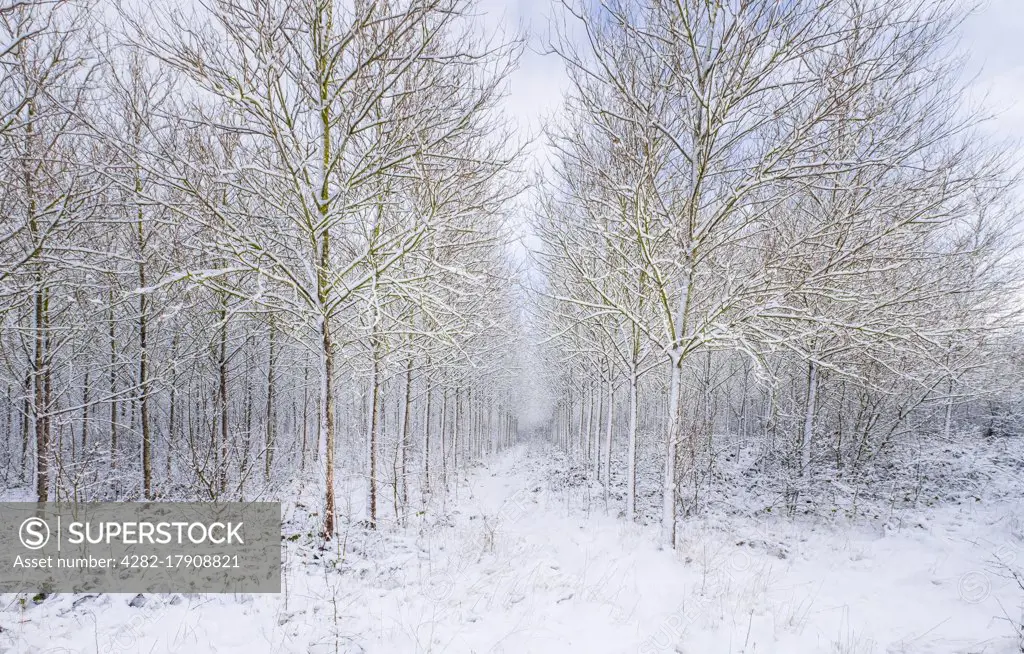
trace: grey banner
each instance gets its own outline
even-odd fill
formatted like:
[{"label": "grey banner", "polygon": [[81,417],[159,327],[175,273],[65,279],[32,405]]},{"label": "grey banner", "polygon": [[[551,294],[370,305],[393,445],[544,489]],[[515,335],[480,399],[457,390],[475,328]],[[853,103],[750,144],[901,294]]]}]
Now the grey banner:
[{"label": "grey banner", "polygon": [[74,504],[40,503],[0,503],[0,592],[177,592],[216,593],[239,592],[281,592],[281,511],[279,503],[100,503]]}]

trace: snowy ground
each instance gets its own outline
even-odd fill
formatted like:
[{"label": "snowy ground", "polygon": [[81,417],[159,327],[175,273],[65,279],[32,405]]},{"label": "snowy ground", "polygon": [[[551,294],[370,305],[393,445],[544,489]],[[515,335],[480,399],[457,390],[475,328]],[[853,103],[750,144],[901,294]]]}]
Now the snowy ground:
[{"label": "snowy ground", "polygon": [[1019,503],[933,508],[925,521],[906,514],[899,529],[812,527],[781,519],[686,522],[678,552],[659,551],[653,528],[632,526],[606,513],[596,488],[552,483],[560,456],[540,444],[514,448],[471,475],[449,520],[421,517],[401,535],[377,535],[354,531],[336,544],[345,552],[319,553],[302,536],[287,542],[285,592],[279,595],[219,596],[149,596],[143,606],[129,606],[134,596],[53,596],[37,605],[7,594],[0,617],[0,652],[97,653],[313,653],[516,652],[560,653],[683,652],[687,654],[750,653],[813,653],[1018,654],[1011,617],[1019,619],[1024,593],[1002,575],[996,561],[1024,562],[1024,509]]}]

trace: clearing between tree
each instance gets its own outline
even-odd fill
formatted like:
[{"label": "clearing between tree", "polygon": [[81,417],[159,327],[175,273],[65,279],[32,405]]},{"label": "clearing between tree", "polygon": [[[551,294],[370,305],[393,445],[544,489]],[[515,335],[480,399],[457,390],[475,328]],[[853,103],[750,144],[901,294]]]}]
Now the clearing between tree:
[{"label": "clearing between tree", "polygon": [[[426,517],[398,533],[373,533],[353,527],[339,540],[345,553],[319,551],[304,535],[286,542],[285,592],[280,595],[218,596],[57,595],[35,605],[19,606],[9,594],[0,618],[2,651],[88,654],[122,652],[307,652],[311,654],[419,652],[658,653],[965,653],[1009,654],[1018,652],[1012,613],[1022,593],[996,563],[1020,561],[1024,523],[1019,502],[981,502],[931,508],[927,515],[909,510],[880,529],[864,525],[828,525],[777,517],[684,520],[676,552],[658,547],[656,526],[634,526],[605,511],[600,487],[589,483],[567,483],[568,459],[548,444],[531,443],[511,448],[471,472],[460,489],[460,501],[452,512]],[[285,532],[317,519],[294,511]]]}]

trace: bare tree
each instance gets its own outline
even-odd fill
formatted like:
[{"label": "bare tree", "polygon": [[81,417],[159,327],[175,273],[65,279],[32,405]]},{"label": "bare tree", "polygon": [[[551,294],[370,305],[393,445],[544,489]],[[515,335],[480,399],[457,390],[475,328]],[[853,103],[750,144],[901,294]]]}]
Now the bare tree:
[{"label": "bare tree", "polygon": [[[949,115],[955,92],[953,64],[939,54],[956,16],[940,3],[875,7],[839,0],[789,4],[754,0],[727,4],[703,2],[567,5],[566,13],[586,36],[581,50],[566,36],[554,47],[568,67],[572,85],[568,126],[554,135],[560,159],[547,235],[568,229],[572,235],[554,238],[553,257],[574,278],[573,289],[558,298],[579,307],[588,321],[610,311],[629,321],[666,358],[669,391],[663,460],[663,544],[674,547],[679,481],[702,455],[693,430],[684,429],[681,402],[684,365],[698,352],[730,348],[760,360],[782,347],[808,359],[802,458],[808,468],[823,348],[856,346],[864,354],[898,346],[909,352],[925,350],[937,325],[922,314],[930,299],[954,290],[922,277],[911,288],[899,285],[924,257],[934,262],[961,252],[929,247],[961,212],[971,188],[1000,176],[1003,163],[963,137],[978,117]],[[643,312],[623,295],[639,284],[651,302]],[[610,259],[626,274],[608,272]]]}]

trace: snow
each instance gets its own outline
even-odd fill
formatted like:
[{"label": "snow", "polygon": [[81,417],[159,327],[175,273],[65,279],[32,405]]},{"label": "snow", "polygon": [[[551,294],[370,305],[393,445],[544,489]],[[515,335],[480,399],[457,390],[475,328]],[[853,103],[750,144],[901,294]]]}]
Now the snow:
[{"label": "snow", "polygon": [[255,653],[259,652],[362,653],[456,652],[617,653],[682,652],[686,654],[755,653],[1015,654],[1019,651],[1008,615],[1019,618],[1024,592],[1002,574],[996,562],[1019,563],[1024,552],[1024,513],[1019,502],[977,502],[931,508],[927,515],[906,514],[897,526],[817,525],[779,517],[686,518],[682,523],[677,551],[658,549],[656,526],[630,525],[606,510],[599,486],[564,475],[565,457],[547,445],[533,443],[514,447],[469,474],[450,513],[421,516],[404,529],[371,533],[353,528],[335,544],[344,554],[317,551],[304,537],[286,541],[285,591],[279,595],[167,595],[147,597],[142,607],[134,595],[55,595],[36,605],[26,596],[2,596],[0,651],[61,653],[162,652]]}]

